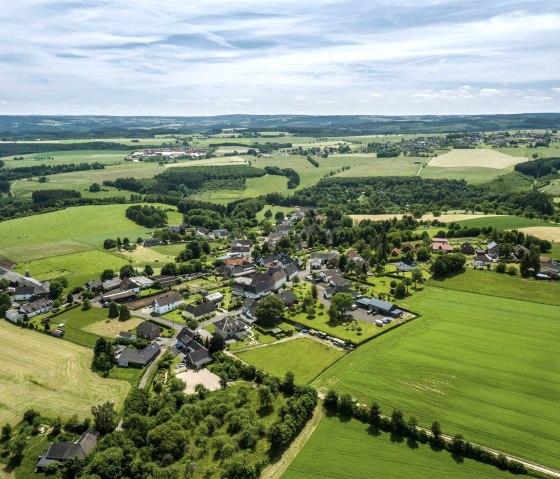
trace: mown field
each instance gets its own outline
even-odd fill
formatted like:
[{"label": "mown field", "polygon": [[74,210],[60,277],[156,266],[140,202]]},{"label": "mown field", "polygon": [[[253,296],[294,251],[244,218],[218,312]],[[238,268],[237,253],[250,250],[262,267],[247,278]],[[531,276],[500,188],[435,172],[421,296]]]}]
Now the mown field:
[{"label": "mown field", "polygon": [[[0,247],[1,255],[17,262],[85,251],[101,247],[105,238],[128,237],[131,241],[135,241],[137,237],[146,237],[150,229],[138,225],[125,217],[125,210],[131,205],[119,204],[110,205],[95,205],[69,208],[53,212],[5,221],[0,229]],[[180,224],[182,217],[177,211],[168,213],[170,224]],[[158,205],[168,209],[173,208],[167,205]]]},{"label": "mown field", "polygon": [[288,371],[294,372],[297,383],[308,383],[332,363],[343,356],[345,352],[309,339],[296,339],[294,340],[236,353],[239,358],[269,373],[282,377]]},{"label": "mown field", "polygon": [[560,377],[558,370],[557,338],[560,333],[560,308],[555,306],[430,287],[426,287],[424,293],[417,295],[403,305],[422,314],[421,318],[362,346],[327,370],[313,384],[325,390],[329,387],[348,393],[362,401],[378,401],[389,414],[394,407],[402,410],[406,416],[415,415],[422,425],[429,426],[433,420],[439,420],[445,432],[463,434],[467,439],[554,467],[560,467],[560,417],[557,406]]},{"label": "mown field", "polygon": [[554,227],[555,224],[541,220],[509,215],[504,215],[502,216],[482,216],[479,218],[455,221],[459,224],[466,227],[477,227],[482,228],[491,226],[497,229],[513,229],[529,227],[549,226]]},{"label": "mown field", "polygon": [[500,274],[493,271],[486,271],[467,269],[464,273],[449,277],[442,280],[436,280],[432,279],[429,284],[437,287],[474,293],[485,295],[496,296],[513,299],[560,306],[560,282],[537,281],[533,279],[526,279],[519,276],[512,276],[505,274]]},{"label": "mown field", "polygon": [[7,423],[14,424],[20,420],[23,412],[31,407],[44,414],[54,417],[68,418],[74,414],[84,417],[91,415],[90,407],[108,400],[120,405],[131,387],[128,382],[105,379],[91,372],[92,351],[77,345],[35,332],[18,328],[2,320],[0,324],[0,363],[2,367],[0,371],[0,425]]},{"label": "mown field", "polygon": [[385,479],[401,479],[405,477],[417,479],[477,479],[482,478],[493,479],[514,477],[509,473],[487,465],[468,459],[457,461],[446,451],[434,452],[429,445],[417,444],[411,447],[406,441],[396,440],[392,441],[390,435],[386,433],[375,435],[371,433],[367,425],[356,420],[342,421],[336,417],[322,419],[317,428],[282,476],[282,479],[341,478],[356,478],[379,477]]}]

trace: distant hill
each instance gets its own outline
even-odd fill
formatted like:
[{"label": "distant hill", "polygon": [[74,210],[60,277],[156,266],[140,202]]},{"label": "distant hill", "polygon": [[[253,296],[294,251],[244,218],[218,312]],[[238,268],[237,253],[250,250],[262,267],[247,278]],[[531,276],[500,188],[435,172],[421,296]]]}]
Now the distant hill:
[{"label": "distant hill", "polygon": [[124,137],[134,138],[151,137],[156,134],[175,133],[212,133],[227,128],[240,128],[259,131],[286,131],[294,134],[331,136],[396,133],[431,133],[461,131],[491,131],[511,129],[558,129],[560,125],[560,113],[531,113],[531,114],[489,115],[460,115],[442,116],[438,115],[412,116],[369,116],[361,115],[347,116],[343,115],[327,116],[281,115],[229,115],[209,117],[103,116],[0,116],[0,139],[53,139],[90,137],[95,138]]}]

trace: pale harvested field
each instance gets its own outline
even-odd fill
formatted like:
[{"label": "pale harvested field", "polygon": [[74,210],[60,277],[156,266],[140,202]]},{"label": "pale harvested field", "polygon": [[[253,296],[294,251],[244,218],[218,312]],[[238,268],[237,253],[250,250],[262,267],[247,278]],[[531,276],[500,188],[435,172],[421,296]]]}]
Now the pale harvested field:
[{"label": "pale harvested field", "polygon": [[531,227],[519,228],[519,231],[528,234],[538,237],[538,238],[556,242],[560,242],[560,228],[551,226],[552,227],[543,226],[538,227]]},{"label": "pale harvested field", "polygon": [[195,392],[195,386],[198,384],[202,384],[211,391],[220,389],[219,377],[207,369],[203,369],[198,371],[192,370],[188,370],[177,374],[176,377],[182,380],[186,383],[185,394],[191,394]]},{"label": "pale harvested field", "polygon": [[130,331],[135,328],[145,320],[143,319],[134,317],[126,321],[122,322],[117,319],[108,319],[94,323],[82,329],[97,335],[110,338],[114,338],[122,331]]},{"label": "pale harvested field", "polygon": [[135,263],[151,263],[158,262],[164,264],[175,261],[175,257],[170,255],[166,255],[154,250],[150,248],[146,248],[142,246],[138,246],[132,251],[122,251],[120,254],[126,258],[131,259]]},{"label": "pale harvested field", "polygon": [[440,156],[432,158],[429,162],[429,166],[434,167],[447,167],[451,168],[460,167],[479,167],[497,169],[504,169],[529,160],[524,157],[515,157],[490,149],[455,149]]},{"label": "pale harvested field", "polygon": [[248,164],[247,160],[239,156],[231,156],[233,157],[228,157],[207,159],[187,161],[183,161],[175,164],[169,164],[164,167],[166,168],[179,167],[202,166],[218,166],[240,164]]},{"label": "pale harvested field", "polygon": [[127,381],[104,379],[91,371],[92,350],[52,337],[36,332],[19,328],[4,321],[0,321],[0,425],[8,423],[14,424],[21,420],[22,413],[29,408],[33,408],[48,416],[66,418],[76,414],[80,417],[91,416],[91,407],[108,400],[120,406],[131,386]]},{"label": "pale harvested field", "polygon": [[[501,216],[492,214],[486,215],[479,214],[458,213],[454,214],[443,214],[437,217],[438,220],[444,222],[465,221],[463,220],[477,219],[483,217],[490,217]],[[375,215],[350,215],[356,223],[364,220],[379,221],[387,220],[396,217],[399,219],[403,217],[403,214],[379,214]],[[437,218],[430,213],[422,216],[421,220],[426,221],[430,221]]]}]

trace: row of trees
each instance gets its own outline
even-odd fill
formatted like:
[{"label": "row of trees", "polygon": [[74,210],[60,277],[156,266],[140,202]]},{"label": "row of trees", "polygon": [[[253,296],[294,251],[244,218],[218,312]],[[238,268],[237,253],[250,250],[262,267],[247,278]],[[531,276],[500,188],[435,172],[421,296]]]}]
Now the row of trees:
[{"label": "row of trees", "polygon": [[403,413],[399,409],[394,409],[390,416],[383,415],[380,407],[377,403],[373,403],[369,406],[357,404],[348,393],[340,395],[335,391],[331,389],[327,393],[324,399],[324,407],[331,413],[337,413],[346,417],[352,417],[369,424],[373,427],[402,437],[406,437],[413,442],[428,443],[435,449],[445,449],[457,456],[469,458],[518,474],[526,474],[527,470],[524,465],[517,461],[509,459],[502,454],[496,454],[464,440],[459,433],[451,439],[443,435],[441,426],[438,421],[434,421],[428,431],[419,427],[418,421],[413,415],[406,421]]},{"label": "row of trees", "polygon": [[160,227],[167,224],[168,218],[165,210],[151,205],[134,205],[126,209],[126,217],[138,224],[149,228]]}]

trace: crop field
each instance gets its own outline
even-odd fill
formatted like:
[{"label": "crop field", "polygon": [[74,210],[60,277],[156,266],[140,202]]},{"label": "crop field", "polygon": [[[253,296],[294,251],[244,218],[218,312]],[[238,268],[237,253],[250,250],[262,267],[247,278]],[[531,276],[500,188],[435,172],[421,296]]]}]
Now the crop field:
[{"label": "crop field", "polygon": [[382,433],[375,435],[370,432],[368,426],[356,420],[343,421],[336,417],[326,418],[324,417],[308,440],[283,475],[281,479],[354,478],[379,477],[386,479],[399,479],[406,477],[417,479],[477,479],[481,478],[492,479],[510,479],[514,477],[508,472],[468,459],[458,463],[447,451],[434,452],[428,445],[416,443],[412,446],[401,440],[391,440],[390,434]]},{"label": "crop field", "polygon": [[23,412],[31,407],[46,415],[66,419],[75,414],[84,417],[91,415],[90,407],[108,400],[120,405],[131,387],[128,382],[104,379],[91,371],[92,350],[32,331],[18,328],[4,321],[0,321],[0,363],[2,367],[0,374],[0,425],[8,423],[14,424],[20,420]]},{"label": "crop field", "polygon": [[534,279],[526,279],[519,276],[512,276],[505,274],[500,274],[493,271],[486,271],[467,269],[464,273],[455,275],[441,280],[436,280],[432,279],[429,284],[439,288],[444,288],[487,295],[560,306],[560,282],[554,282],[538,281]]},{"label": "crop field", "polygon": [[[131,241],[135,241],[137,237],[145,237],[150,230],[134,223],[125,217],[125,211],[130,205],[113,204],[111,205],[97,205],[74,207],[48,213],[15,219],[3,222],[0,231],[0,250],[4,256],[15,261],[23,261],[66,254],[101,247],[104,239],[120,237],[128,237]],[[182,215],[175,211],[168,214],[170,224],[179,224],[182,220]],[[172,208],[167,205],[158,205],[167,209]]]},{"label": "crop field", "polygon": [[501,170],[512,167],[521,162],[528,161],[527,157],[512,156],[499,152],[493,149],[480,149],[454,149],[442,155],[432,158],[429,163],[429,167],[459,168],[464,167],[490,168]]},{"label": "crop field", "polygon": [[70,289],[77,286],[83,286],[83,284],[91,279],[98,277],[106,269],[112,269],[118,272],[121,266],[130,263],[118,255],[109,253],[99,250],[91,250],[82,252],[44,258],[28,261],[20,261],[14,270],[23,274],[26,270],[30,272],[31,276],[42,281],[63,277],[67,278]]},{"label": "crop field", "polygon": [[489,215],[476,218],[455,221],[465,227],[479,227],[481,228],[491,226],[495,228],[503,230],[506,229],[515,229],[531,227],[554,227],[554,224],[543,220],[533,219],[523,217],[507,215],[501,216],[494,216]]},{"label": "crop field", "polygon": [[422,170],[419,176],[425,179],[439,179],[464,180],[472,184],[479,184],[491,181],[510,171],[511,170],[502,170],[490,168],[478,167],[454,167],[452,168],[431,166],[431,163]]},{"label": "crop field", "polygon": [[144,319],[134,317],[126,321],[122,322],[117,319],[110,319],[106,318],[107,310],[103,309],[105,318],[102,320],[91,324],[83,328],[83,330],[92,333],[96,335],[114,339],[121,331],[131,331],[137,327],[141,323],[145,321]]},{"label": "crop field", "polygon": [[467,439],[554,467],[560,467],[560,416],[557,405],[560,377],[558,370],[557,338],[560,333],[560,307],[430,287],[426,287],[424,293],[416,295],[404,306],[420,313],[422,317],[357,349],[318,377],[313,384],[324,389],[331,387],[350,394],[362,402],[377,401],[386,413],[397,407],[407,416],[416,415],[421,425],[428,426],[436,419],[440,422],[444,431],[450,434],[461,433]]},{"label": "crop field", "polygon": [[[437,217],[438,220],[446,223],[455,222],[462,222],[468,220],[495,217],[500,215],[485,215],[479,214],[457,213],[450,213],[448,214],[443,214]],[[378,221],[389,220],[395,217],[399,219],[405,215],[403,214],[364,214],[360,215],[349,215],[355,222],[359,222],[365,220]],[[437,218],[430,213],[429,213],[422,216],[419,220],[424,221],[431,221]]]},{"label": "crop field", "polygon": [[269,373],[282,377],[288,371],[294,372],[297,384],[308,383],[332,363],[343,356],[344,352],[313,340],[303,338],[279,343],[273,345],[236,353],[239,358]]},{"label": "crop field", "polygon": [[541,239],[545,239],[556,243],[560,242],[560,225],[556,226],[537,226],[523,227],[518,229],[524,233],[535,236]]}]

